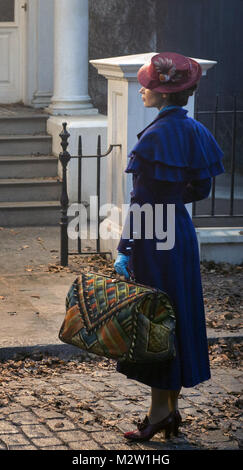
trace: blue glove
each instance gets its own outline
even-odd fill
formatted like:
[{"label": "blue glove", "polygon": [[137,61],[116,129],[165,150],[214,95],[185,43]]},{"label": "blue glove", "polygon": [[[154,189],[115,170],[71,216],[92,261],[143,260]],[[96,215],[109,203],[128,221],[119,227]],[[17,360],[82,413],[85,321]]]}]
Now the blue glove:
[{"label": "blue glove", "polygon": [[129,260],[129,256],[125,255],[122,253],[118,252],[118,254],[114,264],[114,267],[117,273],[123,276],[127,279],[131,278],[130,277],[130,276],[127,269]]}]

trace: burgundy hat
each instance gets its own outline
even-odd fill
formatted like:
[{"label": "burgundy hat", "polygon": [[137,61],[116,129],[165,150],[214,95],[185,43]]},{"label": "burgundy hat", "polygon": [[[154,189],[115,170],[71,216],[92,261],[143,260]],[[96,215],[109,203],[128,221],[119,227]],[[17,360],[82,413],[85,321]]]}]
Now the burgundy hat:
[{"label": "burgundy hat", "polygon": [[137,76],[139,83],[144,87],[157,92],[172,93],[178,92],[191,87],[197,83],[200,79],[202,74],[202,69],[198,62],[192,59],[176,53],[166,52],[154,55],[149,63],[144,64],[139,70]]}]

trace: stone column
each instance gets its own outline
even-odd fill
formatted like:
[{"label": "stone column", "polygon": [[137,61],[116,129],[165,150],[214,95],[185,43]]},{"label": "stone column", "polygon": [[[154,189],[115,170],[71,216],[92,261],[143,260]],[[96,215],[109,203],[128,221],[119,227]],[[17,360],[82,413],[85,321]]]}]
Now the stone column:
[{"label": "stone column", "polygon": [[[83,155],[89,155],[96,154],[97,148],[97,136],[101,134],[102,150],[103,154],[107,147],[106,139],[107,133],[107,120],[106,116],[99,114],[97,109],[93,108],[88,92],[88,0],[54,0],[54,88],[51,103],[46,110],[50,115],[47,121],[47,131],[52,137],[52,154],[58,156],[62,149],[59,135],[62,130],[62,123],[67,122],[67,129],[70,134],[68,150],[71,155],[78,155],[78,138],[82,135],[83,149]],[[96,179],[89,175],[96,175],[96,164],[95,159],[86,159],[83,164],[82,181],[82,201],[89,202],[89,197],[95,194]],[[77,202],[78,198],[77,178],[78,170],[78,159],[71,159],[68,164],[67,171],[67,184],[69,203]],[[102,167],[101,182],[102,190],[105,186],[103,175],[105,166],[105,161]],[[58,168],[59,178],[63,177],[60,162]],[[101,198],[102,202],[106,200],[106,193],[103,189]]]},{"label": "stone column", "polygon": [[88,0],[54,0],[54,90],[50,106],[46,109],[50,114],[57,115],[97,114],[97,109],[94,109],[88,91]]},{"label": "stone column", "polygon": [[32,0],[28,2],[27,15],[27,49],[26,53],[27,64],[26,81],[27,83],[24,103],[35,108],[42,108],[48,106],[52,97],[53,87],[53,34],[54,12],[54,0]]},{"label": "stone column", "polygon": [[[151,122],[158,112],[156,108],[145,108],[139,94],[140,85],[137,80],[137,73],[139,68],[153,56],[156,52],[148,53],[104,59],[94,60],[90,61],[93,66],[97,68],[99,74],[107,78],[108,82],[108,144],[122,144],[121,150],[115,149],[112,156],[107,163],[108,168],[107,177],[107,186],[108,202],[115,204],[119,209],[123,203],[129,204],[130,199],[130,194],[132,183],[131,175],[127,175],[124,171],[127,165],[127,156],[137,140],[137,134]],[[115,239],[103,240],[103,249],[112,249],[113,255],[116,256],[117,234],[121,232],[121,227],[115,227],[107,220]],[[207,70],[217,63],[215,61],[211,61],[196,59],[202,67],[204,76]],[[189,99],[187,108],[189,116],[194,117],[194,96]],[[187,207],[191,215],[191,203]]]}]

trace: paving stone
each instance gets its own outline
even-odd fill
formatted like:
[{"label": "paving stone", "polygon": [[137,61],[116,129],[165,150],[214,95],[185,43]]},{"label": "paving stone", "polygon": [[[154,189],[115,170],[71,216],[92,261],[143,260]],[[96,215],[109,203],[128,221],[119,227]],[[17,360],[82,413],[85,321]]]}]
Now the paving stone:
[{"label": "paving stone", "polygon": [[80,421],[79,426],[81,430],[88,434],[89,433],[93,431],[100,431],[104,429],[104,425],[103,427],[102,424],[97,423],[93,421],[89,423],[84,422]]},{"label": "paving stone", "polygon": [[29,424],[21,426],[22,431],[30,438],[35,438],[51,437],[52,435],[52,434],[44,425],[38,424]]},{"label": "paving stone", "polygon": [[69,448],[73,450],[100,450],[104,449],[104,447],[98,443],[92,440],[87,440],[89,441],[85,441],[69,442]]},{"label": "paving stone", "polygon": [[135,411],[140,412],[138,411],[143,411],[144,407],[141,407],[141,405],[137,403],[132,403],[126,400],[115,400],[117,401],[112,401],[111,404],[114,408],[120,411],[122,411],[126,410],[126,412],[131,412]]},{"label": "paving stone", "polygon": [[54,436],[50,437],[32,439],[32,441],[38,448],[43,449],[47,447],[61,445],[63,445],[63,442],[59,439],[56,437],[52,437]]},{"label": "paving stone", "polygon": [[241,394],[243,390],[243,383],[237,382],[239,383],[233,383],[231,382],[226,385],[224,383],[223,387],[227,392],[232,393],[237,393]]},{"label": "paving stone", "polygon": [[89,381],[86,382],[86,384],[84,383],[88,389],[94,392],[103,392],[104,390],[104,383],[102,382],[89,380]]},{"label": "paving stone", "polygon": [[184,409],[183,410],[182,415],[186,417],[188,415],[197,417],[198,416],[199,416],[200,411],[195,408],[195,407],[192,406]]},{"label": "paving stone", "polygon": [[15,424],[19,425],[30,424],[36,424],[36,417],[33,412],[28,411],[24,411],[26,412],[12,413],[9,415],[9,419]]},{"label": "paving stone", "polygon": [[114,413],[117,413],[117,410],[114,410],[110,404],[103,401],[104,402],[98,402],[96,406],[96,412],[97,412],[101,415],[105,417],[109,417],[109,418],[114,416]]},{"label": "paving stone", "polygon": [[76,372],[68,373],[70,372],[65,372],[61,379],[63,384],[65,380],[65,382],[70,383],[70,379],[72,382],[76,380],[76,382],[81,382],[84,387],[87,382],[87,385],[90,381],[90,379],[85,373],[81,375],[80,373],[74,373]]},{"label": "paving stone", "polygon": [[1,436],[1,440],[5,443],[6,443],[10,450],[11,448],[11,446],[15,446],[30,445],[30,441],[20,433],[13,433],[9,434],[2,434]]},{"label": "paving stone", "polygon": [[[26,411],[24,407],[16,403],[11,403],[10,405],[5,407],[1,407],[1,415],[7,415],[8,417],[10,413],[17,412],[15,413]],[[2,416],[1,417],[0,419],[2,419]]]},{"label": "paving stone", "polygon": [[112,431],[97,431],[95,432],[90,433],[91,438],[98,442],[102,444],[116,442],[120,442],[125,439],[119,431],[114,432]]},{"label": "paving stone", "polygon": [[57,418],[59,419],[49,419],[47,422],[48,426],[53,430],[55,431],[66,430],[75,429],[75,424],[71,421],[65,418],[63,419]]},{"label": "paving stone", "polygon": [[13,424],[8,421],[4,420],[1,420],[0,423],[0,435],[5,434],[14,433],[18,433],[18,427],[14,426]]},{"label": "paving stone", "polygon": [[70,431],[63,431],[65,432],[59,431],[56,433],[56,437],[57,436],[65,442],[70,443],[68,442],[81,441],[89,440],[89,436],[83,432],[79,430],[72,430]]},{"label": "paving stone", "polygon": [[24,406],[28,407],[39,404],[38,403],[38,399],[36,397],[30,396],[18,396],[20,397],[16,397],[16,401],[18,404],[18,402],[22,404]]},{"label": "paving stone", "polygon": [[57,418],[61,418],[64,419],[65,417],[62,413],[54,411],[50,411],[44,408],[32,408],[33,412],[38,416],[42,418],[49,419]]},{"label": "paving stone", "polygon": [[83,394],[87,394],[87,396],[93,396],[92,392],[83,388],[83,384],[81,383],[76,383],[72,381],[70,382],[72,383],[67,383],[59,385],[59,388],[62,390],[67,391],[74,392],[78,391]]},{"label": "paving stone", "polygon": [[135,430],[137,425],[129,420],[122,419],[117,425],[123,434],[124,433],[128,431]]},{"label": "paving stone", "polygon": [[186,408],[188,409],[189,408],[192,406],[188,400],[181,398],[179,398],[178,403],[179,409],[182,410]]},{"label": "paving stone", "polygon": [[229,437],[224,435],[222,432],[222,430],[214,430],[210,431],[210,430],[203,433],[201,433],[200,438],[202,441],[217,442],[227,442],[229,441]]}]

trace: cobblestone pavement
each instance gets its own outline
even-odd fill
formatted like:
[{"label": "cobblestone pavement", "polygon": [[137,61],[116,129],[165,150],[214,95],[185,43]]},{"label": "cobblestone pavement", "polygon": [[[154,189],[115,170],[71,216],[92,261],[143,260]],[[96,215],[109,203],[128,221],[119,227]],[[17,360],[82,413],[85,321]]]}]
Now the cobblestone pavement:
[{"label": "cobblestone pavement", "polygon": [[210,449],[235,450],[242,448],[241,419],[242,402],[240,395],[242,388],[242,378],[238,368],[212,366],[212,379],[191,389],[183,389],[179,401],[183,422],[178,436],[165,441],[163,433],[156,434],[150,441],[142,443],[130,443],[123,437],[123,433],[136,427],[136,421],[145,416],[150,404],[150,388],[145,385],[129,379],[115,370],[115,362],[111,360],[94,360],[90,359],[66,361],[53,357],[45,357],[38,360],[32,358],[10,360],[1,363],[1,376],[0,399],[1,412],[0,419],[0,449],[19,450],[75,450],[129,450],[133,449],[154,450]]}]

